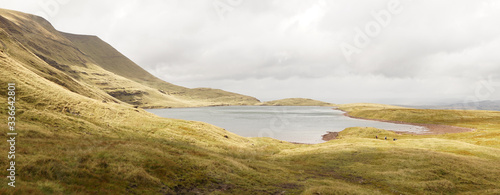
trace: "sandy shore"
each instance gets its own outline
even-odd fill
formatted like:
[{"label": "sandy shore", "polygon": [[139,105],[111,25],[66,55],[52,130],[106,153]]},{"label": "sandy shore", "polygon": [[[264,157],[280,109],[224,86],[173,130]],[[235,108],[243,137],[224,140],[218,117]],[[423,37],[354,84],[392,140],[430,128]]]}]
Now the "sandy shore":
[{"label": "sandy shore", "polygon": [[[349,113],[344,113],[344,115],[348,117],[357,119],[368,120],[384,122],[399,124],[405,124],[424,127],[429,131],[421,132],[416,132],[396,131],[392,131],[400,134],[404,134],[425,135],[435,135],[451,133],[456,133],[469,132],[474,131],[474,129],[468,128],[451,126],[447,125],[430,124],[410,123],[408,122],[392,121],[376,119],[368,119],[359,117],[355,117],[348,114]],[[326,132],[328,133],[321,136],[324,141],[328,141],[334,139],[338,136],[338,132]]]}]

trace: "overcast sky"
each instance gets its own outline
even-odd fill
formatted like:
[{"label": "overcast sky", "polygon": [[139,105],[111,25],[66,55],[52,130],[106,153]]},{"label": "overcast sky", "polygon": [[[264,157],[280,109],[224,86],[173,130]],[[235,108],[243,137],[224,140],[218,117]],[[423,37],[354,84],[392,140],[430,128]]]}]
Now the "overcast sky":
[{"label": "overcast sky", "polygon": [[386,0],[365,0],[361,1],[345,0],[182,0],[89,0],[85,1],[69,0],[0,0],[0,7],[41,15],[50,21],[58,30],[72,33],[97,35],[145,69],[161,79],[181,86],[218,88],[256,97],[262,100],[269,100],[292,97],[312,98],[335,103],[368,102],[399,104],[426,104],[447,101],[457,102],[500,99],[500,2],[492,0],[442,0],[438,1]]}]

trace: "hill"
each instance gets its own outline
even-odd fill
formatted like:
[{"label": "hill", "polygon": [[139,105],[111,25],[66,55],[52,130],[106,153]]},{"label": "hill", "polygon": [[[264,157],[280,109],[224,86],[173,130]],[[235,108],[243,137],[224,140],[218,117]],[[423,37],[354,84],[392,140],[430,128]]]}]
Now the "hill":
[{"label": "hill", "polygon": [[439,105],[435,105],[411,106],[411,107],[423,109],[442,109],[463,110],[485,110],[500,111],[500,100],[493,101],[491,100],[487,100],[483,101],[471,102],[461,103],[447,104]]},{"label": "hill", "polygon": [[303,98],[286,98],[288,99],[283,99],[279,100],[269,101],[258,104],[258,105],[267,106],[334,106],[335,104],[328,103],[316,100],[309,99]]},{"label": "hill", "polygon": [[[159,79],[143,69],[111,46],[95,36],[77,35],[66,33],[61,33],[84,53],[95,61],[97,65],[111,72],[141,84],[157,90],[164,95],[171,96],[185,102],[186,105],[180,105],[181,107],[198,106],[229,105],[250,105],[260,102],[255,98],[217,89],[203,88],[198,88],[190,89],[172,84]],[[108,91],[114,96],[124,100],[129,103],[141,105],[143,107],[163,107],[157,103],[153,104],[159,100],[145,102],[141,101],[135,102],[130,100],[128,96],[136,94],[142,94],[138,96],[143,96],[144,92],[139,90],[133,92],[120,90],[120,87],[113,87],[111,83],[99,82],[101,88]],[[176,107],[174,104],[172,107]]]},{"label": "hill", "polygon": [[55,82],[72,87],[71,82],[77,82],[102,91],[117,100],[141,107],[182,107],[224,105],[252,105],[259,102],[256,98],[228,92],[221,90],[204,88],[200,89],[190,89],[174,85],[156,78],[96,36],[76,35],[60,32],[53,28],[47,21],[39,17],[0,9],[1,19],[1,25],[5,38],[14,40],[16,47],[10,48],[8,52],[12,58],[19,60],[34,69],[39,69],[40,61],[59,71],[53,75],[44,75],[44,77],[51,79]]},{"label": "hill", "polygon": [[[0,92],[0,118],[6,119],[0,126],[6,132],[9,128],[7,116],[15,115],[16,147],[16,189],[5,184],[11,181],[5,176],[10,173],[6,171],[1,179],[0,194],[301,194],[500,194],[500,146],[499,142],[500,117],[498,112],[476,111],[451,111],[410,109],[386,106],[356,105],[338,106],[354,116],[386,120],[444,124],[476,128],[474,132],[437,135],[400,135],[380,129],[353,127],[339,133],[339,139],[316,145],[294,144],[268,138],[245,138],[206,123],[161,118],[114,97],[93,82],[108,80],[109,86],[127,84],[125,90],[138,89],[151,93],[156,89],[111,72],[102,67],[65,37],[54,34],[48,22],[39,17],[7,10],[0,10],[0,81],[2,85]],[[7,83],[15,83],[15,103],[7,104]],[[397,142],[374,139],[374,135],[399,136]],[[183,105],[191,102],[181,98],[171,98],[163,101]],[[0,163],[3,170],[9,169],[10,160],[5,156],[0,158]],[[145,93],[143,101],[156,98]],[[15,106],[15,113],[10,112],[8,106]],[[9,143],[4,141],[2,146],[7,149]],[[10,139],[3,133],[3,140]]]}]

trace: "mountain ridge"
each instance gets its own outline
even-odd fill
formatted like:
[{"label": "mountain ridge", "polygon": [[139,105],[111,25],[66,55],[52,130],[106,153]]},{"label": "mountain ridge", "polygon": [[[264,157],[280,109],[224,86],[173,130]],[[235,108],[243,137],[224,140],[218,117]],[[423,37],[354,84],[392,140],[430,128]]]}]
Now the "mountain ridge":
[{"label": "mountain ridge", "polygon": [[[261,102],[256,98],[239,94],[216,89],[204,88],[189,89],[166,82],[152,75],[98,37],[91,35],[78,35],[58,31],[47,21],[40,17],[19,12],[2,9],[0,18],[2,30],[8,36],[17,42],[19,49],[11,56],[22,61],[36,71],[40,70],[39,62],[42,61],[61,72],[55,73],[51,70],[45,77],[61,85],[73,86],[74,81],[85,84],[94,89],[98,89],[104,92],[120,101],[140,107],[185,107],[227,105],[251,105]],[[82,90],[69,89],[76,92]],[[56,75],[59,77],[50,76],[50,74]]]},{"label": "mountain ridge", "polygon": [[422,109],[437,109],[458,110],[483,110],[500,111],[500,100],[485,100],[483,101],[466,102],[460,103],[453,103],[437,105],[426,105],[408,106],[406,107],[410,107]]},{"label": "mountain ridge", "polygon": [[282,99],[276,100],[263,102],[257,105],[266,106],[336,106],[336,105],[331,103],[315,100],[307,98],[284,98],[286,99]]}]

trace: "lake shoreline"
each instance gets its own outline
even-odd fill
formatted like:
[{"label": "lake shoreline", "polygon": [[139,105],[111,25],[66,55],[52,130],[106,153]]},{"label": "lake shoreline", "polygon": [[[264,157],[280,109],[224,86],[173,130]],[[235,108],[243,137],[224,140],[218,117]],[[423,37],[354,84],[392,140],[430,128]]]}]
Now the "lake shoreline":
[{"label": "lake shoreline", "polygon": [[[428,124],[414,123],[397,121],[393,121],[378,119],[371,119],[359,117],[352,116],[347,112],[346,112],[342,115],[352,118],[356,119],[376,121],[383,122],[398,124],[405,124],[409,125],[420,126],[425,128],[429,131],[419,132],[399,131],[389,130],[387,131],[391,131],[401,135],[401,134],[420,135],[436,135],[452,133],[458,133],[471,132],[475,130],[476,129],[469,128],[452,126],[448,125]],[[337,137],[339,132],[327,132],[326,134],[322,135],[322,140],[327,141],[333,140],[338,138]]]},{"label": "lake shoreline", "polygon": [[[197,121],[201,121],[225,128],[234,133],[244,137],[260,137],[265,134],[272,134],[272,138],[298,144],[302,144],[306,143],[311,144],[322,143],[329,140],[336,139],[339,132],[349,127],[364,126],[368,126],[383,129],[391,129],[401,131],[396,133],[408,133],[416,130],[428,132],[428,128],[417,125],[409,125],[414,127],[406,127],[408,124],[372,120],[358,119],[361,123],[351,121],[353,117],[346,115],[344,111],[340,110],[335,106],[213,106],[209,107],[172,108],[164,109],[149,109],[145,110],[161,117]],[[313,123],[305,126],[309,128],[315,127],[303,133],[299,133],[301,128],[294,128],[311,122],[314,118],[307,118],[316,115],[320,118],[313,117],[319,121]],[[252,128],[238,126],[234,126],[236,120],[243,124],[255,124]],[[243,115],[250,114],[249,117],[256,113],[260,114],[247,118]],[[324,115],[325,111],[329,113],[335,110],[337,111],[331,114]],[[288,133],[283,132],[283,126],[286,126]],[[336,117],[346,118],[339,120],[343,122],[337,121]],[[321,111],[314,111],[319,108]],[[308,116],[306,113],[313,114]],[[277,110],[274,108],[283,108]],[[331,118],[323,118],[326,116]],[[295,124],[291,124],[292,120]],[[385,123],[386,125],[377,123]],[[299,110],[298,112],[293,110]]]},{"label": "lake shoreline", "polygon": [[239,106],[243,107],[247,106],[251,107],[252,106],[273,107],[285,107],[289,106],[296,107],[306,107],[310,106],[319,107],[330,107],[336,110],[337,106],[331,105],[263,105],[261,102],[260,104],[256,104],[252,105],[251,104],[247,105],[232,105],[228,104],[214,105],[194,106],[179,107],[163,106],[137,106],[137,108],[140,108],[145,110],[152,109],[168,109],[187,108],[200,108],[219,107],[234,107]]}]

